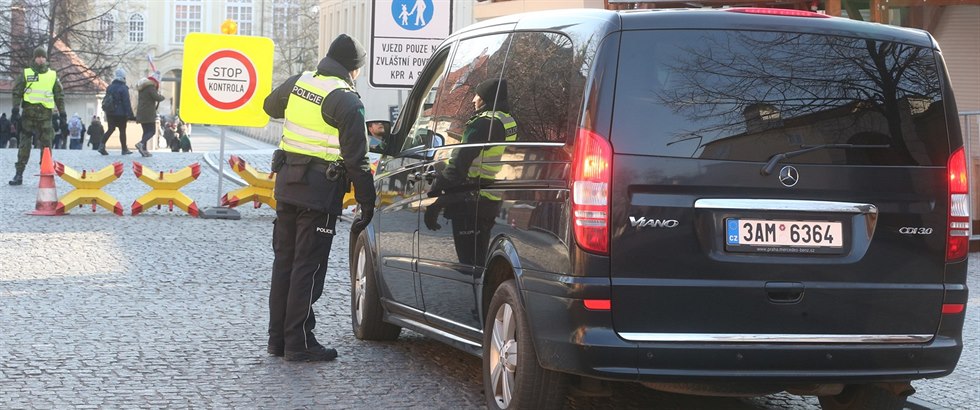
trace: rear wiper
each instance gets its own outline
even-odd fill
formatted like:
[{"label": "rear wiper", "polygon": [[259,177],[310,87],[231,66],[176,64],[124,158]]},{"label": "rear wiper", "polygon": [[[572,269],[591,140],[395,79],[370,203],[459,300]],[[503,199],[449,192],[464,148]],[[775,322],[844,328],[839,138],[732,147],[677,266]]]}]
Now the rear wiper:
[{"label": "rear wiper", "polygon": [[766,176],[771,174],[773,169],[780,161],[807,153],[813,151],[824,149],[877,148],[890,148],[890,144],[872,145],[851,144],[843,143],[834,143],[830,144],[822,144],[810,146],[803,145],[802,149],[776,154],[771,157],[760,171],[761,175]]}]

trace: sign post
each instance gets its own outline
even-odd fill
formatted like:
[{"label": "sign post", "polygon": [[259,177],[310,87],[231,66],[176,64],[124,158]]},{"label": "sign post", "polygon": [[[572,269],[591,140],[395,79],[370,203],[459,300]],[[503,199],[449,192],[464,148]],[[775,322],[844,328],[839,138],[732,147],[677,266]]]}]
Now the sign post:
[{"label": "sign post", "polygon": [[452,0],[375,0],[373,4],[372,45],[370,83],[375,88],[411,88],[422,69],[438,45],[451,33],[452,17]]},{"label": "sign post", "polygon": [[[269,38],[222,34],[190,33],[185,39],[181,94],[182,98],[180,116],[185,122],[201,124],[265,127],[269,120],[262,107],[263,100],[271,91],[272,68],[274,45]],[[218,194],[218,206],[204,209],[200,218],[241,219],[238,210],[221,207],[225,136],[225,127],[220,127],[220,136]]]}]

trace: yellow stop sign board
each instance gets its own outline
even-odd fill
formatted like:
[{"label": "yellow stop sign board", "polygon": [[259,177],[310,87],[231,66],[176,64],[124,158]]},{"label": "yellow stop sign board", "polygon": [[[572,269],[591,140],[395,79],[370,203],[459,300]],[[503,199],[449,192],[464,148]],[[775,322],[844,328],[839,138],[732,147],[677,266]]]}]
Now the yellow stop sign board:
[{"label": "yellow stop sign board", "polygon": [[272,39],[262,37],[199,33],[191,33],[186,36],[181,81],[180,117],[184,122],[204,124],[264,127],[270,119],[262,107],[265,97],[271,93],[274,46]]}]

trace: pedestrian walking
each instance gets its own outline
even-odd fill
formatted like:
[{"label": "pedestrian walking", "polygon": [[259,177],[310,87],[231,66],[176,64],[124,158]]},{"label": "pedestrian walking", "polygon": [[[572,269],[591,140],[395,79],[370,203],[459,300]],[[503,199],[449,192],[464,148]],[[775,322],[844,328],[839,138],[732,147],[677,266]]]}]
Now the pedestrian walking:
[{"label": "pedestrian walking", "polygon": [[159,92],[160,71],[155,71],[148,76],[140,81],[137,85],[138,95],[137,101],[136,120],[141,124],[142,130],[142,136],[141,141],[136,144],[137,149],[143,157],[148,157],[152,156],[147,149],[147,142],[154,136],[156,131],[157,109],[160,101],[162,101],[166,98]]},{"label": "pedestrian walking", "polygon": [[126,133],[127,121],[135,118],[133,113],[128,85],[126,83],[126,72],[121,68],[115,70],[113,81],[107,89],[102,104],[102,109],[107,120],[107,130],[103,138],[99,147],[100,154],[107,155],[106,144],[108,140],[112,135],[115,130],[119,129],[119,139],[121,146],[121,155],[127,155],[133,153],[128,148],[126,137]]},{"label": "pedestrian walking", "polygon": [[63,90],[54,70],[48,69],[46,49],[42,46],[35,49],[30,66],[25,68],[23,74],[16,77],[12,95],[13,108],[12,113],[13,117],[19,116],[22,109],[18,158],[15,164],[15,176],[9,181],[9,185],[23,185],[23,173],[30,156],[34,134],[38,137],[41,147],[51,147],[54,133],[51,123],[52,112],[55,108],[62,121],[66,121]]},{"label": "pedestrian walking", "polygon": [[163,136],[168,148],[173,152],[180,152],[180,139],[178,135],[176,126],[171,120],[165,123],[163,130]]},{"label": "pedestrian walking", "polygon": [[98,116],[94,115],[87,129],[87,133],[89,136],[89,140],[88,144],[92,147],[93,150],[98,150],[102,147],[102,143],[104,139],[104,128]]},{"label": "pedestrian walking", "polygon": [[179,139],[180,152],[192,152],[192,146],[189,137],[186,133],[181,133]]},{"label": "pedestrian walking", "polygon": [[376,196],[369,164],[363,105],[353,86],[367,55],[359,42],[342,33],[332,43],[316,70],[294,75],[276,88],[264,101],[264,111],[273,118],[285,118],[282,137],[274,158],[273,171],[278,172],[274,191],[277,205],[273,234],[274,259],[269,298],[270,312],[268,352],[289,361],[330,361],[337,356],[337,350],[320,345],[314,336],[315,318],[312,306],[322,294],[329,255],[335,233],[335,224],[342,210],[342,200],[352,181],[356,200],[361,206],[361,215],[352,225],[353,237],[367,226],[373,215]]},{"label": "pedestrian walking", "polygon": [[[64,132],[64,128],[59,120],[59,113],[53,113],[51,117],[52,128],[54,129],[53,149],[64,149],[65,147],[66,132]],[[38,147],[38,142],[35,138],[35,147]]]},{"label": "pedestrian walking", "polygon": [[67,123],[68,133],[69,149],[76,150],[82,149],[82,145],[85,127],[78,113],[74,113]]},{"label": "pedestrian walking", "polygon": [[17,113],[13,113],[10,118],[11,125],[10,128],[10,139],[8,142],[8,146],[13,147],[19,147],[19,137],[20,133],[19,131],[22,123],[20,115]]},{"label": "pedestrian walking", "polygon": [[11,127],[12,125],[10,121],[7,117],[6,113],[2,113],[0,116],[0,148],[6,148],[11,134]]}]

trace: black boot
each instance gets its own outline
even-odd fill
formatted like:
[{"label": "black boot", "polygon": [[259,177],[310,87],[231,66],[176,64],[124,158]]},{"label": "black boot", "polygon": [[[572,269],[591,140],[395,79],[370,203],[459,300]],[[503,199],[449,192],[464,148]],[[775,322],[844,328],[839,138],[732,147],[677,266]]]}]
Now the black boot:
[{"label": "black boot", "polygon": [[10,186],[17,186],[22,185],[23,181],[22,175],[24,171],[17,171],[13,179],[8,182]]},{"label": "black boot", "polygon": [[105,145],[103,144],[98,148],[98,152],[102,155],[109,155],[105,148]]}]

